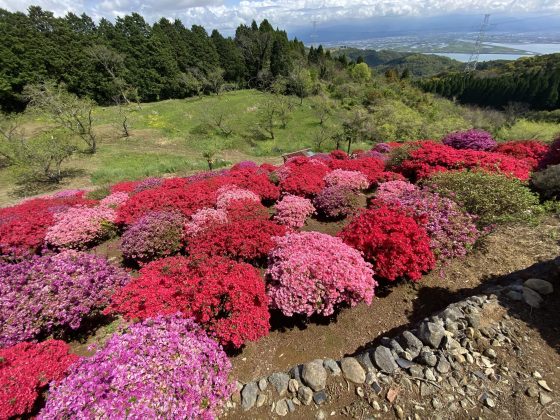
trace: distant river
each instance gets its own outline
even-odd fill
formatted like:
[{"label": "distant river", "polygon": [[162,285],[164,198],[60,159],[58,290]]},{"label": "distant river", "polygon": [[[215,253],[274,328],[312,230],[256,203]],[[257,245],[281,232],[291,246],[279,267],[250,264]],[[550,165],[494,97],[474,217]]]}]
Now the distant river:
[{"label": "distant river", "polygon": [[[487,43],[491,45],[506,47],[526,51],[533,54],[480,54],[479,61],[506,60],[515,60],[522,57],[526,57],[538,54],[548,54],[560,52],[560,44],[509,44]],[[463,62],[468,62],[471,54],[463,53],[433,53],[436,55],[448,57]]]}]

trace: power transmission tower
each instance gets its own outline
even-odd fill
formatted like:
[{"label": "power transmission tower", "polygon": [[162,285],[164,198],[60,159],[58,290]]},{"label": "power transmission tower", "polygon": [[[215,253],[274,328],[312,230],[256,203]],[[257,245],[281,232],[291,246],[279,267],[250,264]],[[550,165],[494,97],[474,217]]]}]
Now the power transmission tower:
[{"label": "power transmission tower", "polygon": [[473,52],[471,54],[468,62],[465,67],[465,73],[469,73],[475,70],[478,64],[480,56],[480,52],[484,38],[485,33],[489,25],[490,14],[485,14],[484,19],[481,25]]}]

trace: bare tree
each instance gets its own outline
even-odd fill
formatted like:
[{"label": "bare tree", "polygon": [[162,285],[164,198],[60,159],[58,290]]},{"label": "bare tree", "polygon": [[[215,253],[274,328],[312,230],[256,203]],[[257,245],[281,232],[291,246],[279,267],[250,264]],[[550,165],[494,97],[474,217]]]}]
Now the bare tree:
[{"label": "bare tree", "polygon": [[[212,107],[207,104],[204,108],[204,113],[207,124],[213,127],[218,130],[221,135],[228,137],[234,132],[230,125],[230,120],[231,112],[228,111],[229,107]],[[222,100],[226,100],[223,97]]]},{"label": "bare tree", "polygon": [[319,119],[319,124],[322,125],[327,121],[332,114],[333,110],[332,104],[330,100],[324,95],[318,96],[316,102],[312,105],[315,116]]},{"label": "bare tree", "polygon": [[118,52],[104,45],[100,44],[90,47],[87,51],[88,55],[96,62],[100,64],[105,70],[112,80],[116,90],[125,102],[130,105],[128,94],[131,89],[130,88],[122,76],[125,68],[124,61],[125,57]]},{"label": "bare tree", "polygon": [[274,97],[270,97],[262,103],[260,107],[259,114],[259,127],[269,135],[270,139],[275,139],[275,133],[276,119],[278,112]]}]

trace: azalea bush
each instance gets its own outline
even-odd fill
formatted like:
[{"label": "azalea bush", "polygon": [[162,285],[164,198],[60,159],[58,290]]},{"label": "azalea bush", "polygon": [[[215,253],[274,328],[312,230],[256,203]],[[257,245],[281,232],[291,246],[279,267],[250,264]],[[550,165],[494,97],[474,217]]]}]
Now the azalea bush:
[{"label": "azalea bush", "polygon": [[228,379],[231,369],[231,365],[224,351],[191,320],[182,318],[179,314],[168,317],[158,317],[130,326],[125,330],[112,336],[105,345],[90,358],[85,358],[71,367],[69,375],[57,385],[50,390],[46,406],[40,413],[39,418],[45,420],[68,418],[143,419],[165,418],[170,419],[212,419],[217,416],[221,407],[234,390]]},{"label": "azalea bush", "polygon": [[334,219],[343,218],[355,213],[360,206],[360,194],[355,190],[346,186],[334,185],[336,186],[325,187],[313,200],[313,204],[319,213],[328,218]]},{"label": "azalea bush", "polygon": [[277,186],[272,183],[269,179],[267,171],[261,170],[258,168],[245,168],[231,169],[227,175],[223,177],[225,183],[233,184],[253,192],[265,202],[274,202],[279,198],[280,192]]},{"label": "azalea bush", "polygon": [[169,212],[162,211],[149,213],[141,218],[127,229],[122,236],[121,248],[124,258],[142,262],[150,261],[155,259],[172,255],[178,252],[182,247],[182,243],[184,222],[184,218],[179,212]]},{"label": "azalea bush", "polygon": [[77,356],[69,354],[69,346],[62,341],[52,339],[41,343],[21,343],[0,350],[0,420],[18,417],[26,417],[30,415],[37,400],[46,389],[51,381],[59,381],[63,379],[70,365],[78,360]]},{"label": "azalea bush", "polygon": [[128,200],[129,196],[129,194],[124,192],[118,192],[109,195],[100,200],[100,205],[103,206],[111,208],[116,208],[122,205]]},{"label": "azalea bush", "polygon": [[184,233],[187,238],[193,237],[210,228],[215,224],[221,224],[226,223],[228,219],[226,211],[222,209],[204,208],[199,210],[191,216],[191,218],[185,225]]},{"label": "azalea bush", "polygon": [[147,178],[139,182],[135,185],[133,190],[132,193],[136,193],[161,186],[164,182],[164,179],[151,177],[152,178]]},{"label": "azalea bush", "polygon": [[83,318],[105,307],[114,291],[127,283],[129,278],[126,272],[112,265],[104,258],[74,251],[64,251],[59,254],[51,256],[35,257],[14,264],[0,263],[0,347],[6,347],[24,341],[31,341],[65,329],[78,329],[82,323]]},{"label": "azalea bush", "polygon": [[116,229],[114,223],[116,219],[116,213],[114,209],[104,206],[89,207],[83,206],[77,206],[71,208],[64,212],[54,215],[54,225],[47,230],[45,237],[46,242],[54,247],[59,248],[84,249],[105,239],[114,234]]},{"label": "azalea bush", "polygon": [[273,306],[281,310],[284,315],[303,314],[309,316],[316,314],[327,316],[332,314],[337,306],[344,303],[353,306],[360,302],[371,304],[377,284],[373,277],[374,273],[370,264],[366,263],[359,252],[345,244],[338,238],[317,232],[302,232],[289,234],[275,240],[276,245],[269,255],[269,266],[266,272],[269,282],[267,291]]},{"label": "azalea bush", "polygon": [[361,158],[344,160],[334,160],[330,162],[330,167],[333,169],[340,169],[348,171],[357,171],[362,173],[366,176],[369,183],[372,184],[377,183],[385,169],[385,163],[383,160],[371,157],[365,157]]},{"label": "azalea bush", "polygon": [[251,200],[260,203],[261,200],[259,196],[253,192],[249,190],[230,185],[225,186],[220,188],[217,192],[217,202],[216,207],[219,209],[226,209],[231,202],[238,200]]},{"label": "azalea bush", "polygon": [[319,160],[311,160],[305,157],[305,160],[292,160],[284,165],[289,169],[279,173],[280,182],[279,187],[285,193],[310,198],[314,196],[324,188],[325,184],[324,177],[330,171],[327,165]]},{"label": "azalea bush", "polygon": [[300,228],[304,226],[307,218],[316,212],[311,200],[305,198],[292,195],[286,195],[275,205],[276,213],[273,219],[278,223],[293,229]]},{"label": "azalea bush", "polygon": [[449,197],[458,203],[468,212],[478,216],[477,222],[481,225],[514,221],[529,221],[542,214],[543,209],[539,204],[538,196],[530,191],[525,185],[518,180],[497,174],[493,174],[481,171],[460,171],[435,174],[425,181],[426,184],[440,193]]},{"label": "azalea bush", "polygon": [[435,264],[435,258],[430,246],[430,240],[425,228],[404,210],[396,206],[378,202],[371,208],[364,211],[342,230],[339,236],[343,241],[361,252],[366,260],[372,263],[374,270],[378,276],[393,281],[400,277],[405,277],[415,281],[420,280],[422,273],[431,270]]},{"label": "azalea bush", "polygon": [[369,183],[367,177],[362,173],[358,171],[349,171],[340,169],[336,169],[325,176],[324,180],[327,187],[337,186],[344,187],[356,190],[361,190],[369,188]]},{"label": "azalea bush", "polygon": [[186,317],[193,318],[224,346],[240,347],[247,341],[253,341],[268,334],[269,327],[268,299],[266,295],[264,283],[256,269],[245,263],[239,263],[225,258],[217,257],[202,259],[177,256],[154,261],[141,268],[139,277],[135,278],[126,286],[115,293],[108,313],[122,313],[126,319],[144,319],[160,315],[172,314],[179,311]]},{"label": "azalea bush", "polygon": [[482,130],[470,129],[472,130],[454,132],[449,134],[443,138],[442,142],[446,145],[460,150],[465,149],[484,151],[490,151],[496,148],[497,144],[490,133]]},{"label": "azalea bush", "polygon": [[544,169],[550,166],[560,164],[560,137],[558,137],[549,145],[548,149],[544,155],[541,159],[538,165],[539,169]]},{"label": "azalea bush", "polygon": [[548,150],[548,146],[540,141],[532,140],[520,140],[518,141],[512,141],[501,143],[495,148],[495,152],[504,154],[515,157],[515,158],[527,161],[533,169],[537,167],[539,162],[544,156]]}]

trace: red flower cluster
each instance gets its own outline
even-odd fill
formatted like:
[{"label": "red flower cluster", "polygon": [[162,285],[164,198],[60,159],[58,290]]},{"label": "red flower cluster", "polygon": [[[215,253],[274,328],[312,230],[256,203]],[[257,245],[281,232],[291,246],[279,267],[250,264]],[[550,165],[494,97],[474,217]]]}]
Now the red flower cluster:
[{"label": "red flower cluster", "polygon": [[276,201],[279,197],[279,188],[269,180],[267,172],[264,170],[260,170],[257,168],[240,168],[238,169],[232,169],[225,178],[225,184],[231,184],[251,191],[260,196],[263,201],[270,202]]},{"label": "red flower cluster", "polygon": [[[319,160],[311,160],[305,157],[300,157],[289,160],[285,165],[289,170],[287,177],[280,181],[280,187],[283,192],[289,194],[307,197],[312,197],[320,192],[325,186],[324,176],[330,171],[328,166]],[[336,161],[339,162],[346,162],[344,161]]]},{"label": "red flower cluster", "polygon": [[41,343],[20,343],[8,348],[0,349],[0,419],[2,420],[25,415],[30,413],[38,397],[51,380],[58,381],[63,379],[68,368],[79,357],[68,354],[69,346],[64,342],[52,339]]},{"label": "red flower cluster", "polygon": [[374,272],[379,276],[391,281],[401,277],[407,277],[414,281],[418,281],[421,277],[422,273],[432,269],[435,264],[435,258],[430,248],[430,240],[425,229],[418,224],[414,218],[398,207],[374,201],[374,207],[363,212],[350,223],[339,235],[344,242],[362,252],[365,259],[373,264]]},{"label": "red flower cluster", "polygon": [[514,157],[518,159],[525,160],[530,164],[532,168],[536,168],[540,160],[541,160],[548,150],[548,146],[540,141],[532,140],[522,140],[520,141],[511,141],[499,144],[494,151],[500,153]]},{"label": "red flower cluster", "polygon": [[92,205],[96,201],[83,199],[80,195],[66,198],[41,198],[29,200],[15,206],[0,209],[0,254],[20,257],[34,253],[44,242],[47,229],[54,224],[54,214],[60,212],[64,211],[68,208],[77,205]]},{"label": "red flower cluster", "polygon": [[263,205],[250,199],[240,199],[229,202],[225,210],[229,221],[234,223],[245,220],[267,220],[271,217],[267,208]]},{"label": "red flower cluster", "polygon": [[162,259],[150,263],[140,270],[140,275],[113,296],[113,302],[106,312],[123,314],[126,319],[141,319],[180,312],[186,317],[192,317],[223,345],[239,348],[247,341],[253,341],[268,334],[269,328],[268,298],[265,292],[265,285],[257,270],[250,265],[219,257],[200,260],[178,256]]},{"label": "red flower cluster", "polygon": [[409,158],[403,161],[397,170],[413,180],[424,178],[434,173],[451,170],[474,169],[482,169],[489,172],[497,172],[526,181],[530,177],[531,167],[527,161],[514,158],[514,157],[499,153],[473,150],[458,150],[451,147],[429,141],[420,144],[420,147],[415,150],[411,151]]},{"label": "red flower cluster", "polygon": [[330,157],[335,160],[348,160],[349,158],[348,154],[345,152],[341,150],[334,150],[329,153],[329,155]]},{"label": "red flower cluster", "polygon": [[119,192],[132,193],[141,181],[123,181],[118,183],[111,186],[110,189],[111,194]]},{"label": "red flower cluster", "polygon": [[358,171],[366,175],[370,184],[378,182],[384,171],[385,163],[380,159],[369,157],[361,157],[356,159],[338,160],[332,160],[329,164],[332,169],[341,169],[349,171]]}]

